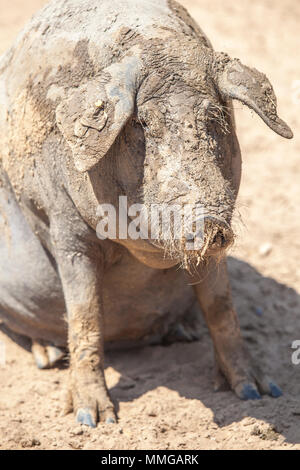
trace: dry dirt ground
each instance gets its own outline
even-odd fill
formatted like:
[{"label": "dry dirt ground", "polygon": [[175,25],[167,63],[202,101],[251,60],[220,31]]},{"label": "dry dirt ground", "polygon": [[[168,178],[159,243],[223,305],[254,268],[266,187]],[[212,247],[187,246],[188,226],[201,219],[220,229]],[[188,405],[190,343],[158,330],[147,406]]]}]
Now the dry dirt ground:
[{"label": "dry dirt ground", "polygon": [[[205,326],[201,323],[201,341],[191,344],[178,344],[167,347],[150,347],[137,351],[108,354],[106,374],[112,395],[119,407],[119,423],[115,425],[99,425],[94,431],[74,424],[73,416],[60,417],[66,369],[38,371],[29,352],[0,332],[0,339],[5,343],[7,362],[0,369],[0,449],[230,449],[300,449],[300,367],[291,363],[291,343],[300,338],[300,274],[299,267],[300,245],[299,125],[300,103],[299,27],[300,15],[300,1],[294,0],[182,0],[210,38],[215,48],[224,51],[265,72],[273,83],[278,97],[280,115],[291,125],[295,133],[294,141],[285,141],[270,131],[255,114],[235,102],[238,131],[244,161],[242,185],[239,200],[240,218],[236,217],[237,243],[231,253],[230,266],[235,301],[239,312],[244,337],[254,356],[262,362],[284,391],[284,396],[276,400],[266,397],[256,402],[241,402],[230,392],[214,393],[212,389],[213,363],[211,343]],[[0,0],[0,53],[7,48],[17,32],[34,11],[43,4],[44,0]]]}]

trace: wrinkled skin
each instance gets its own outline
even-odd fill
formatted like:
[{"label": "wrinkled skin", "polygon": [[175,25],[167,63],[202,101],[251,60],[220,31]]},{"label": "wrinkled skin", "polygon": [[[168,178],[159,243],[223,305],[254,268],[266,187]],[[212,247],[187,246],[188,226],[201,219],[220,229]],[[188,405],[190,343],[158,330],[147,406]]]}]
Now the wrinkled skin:
[{"label": "wrinkled skin", "polygon": [[[100,420],[112,422],[116,419],[103,374],[104,342],[122,345],[159,341],[171,331],[182,337],[193,338],[175,325],[184,320],[187,324],[195,298],[200,304],[212,337],[216,360],[216,388],[222,388],[226,381],[241,399],[258,399],[263,392],[275,397],[280,395],[280,390],[251,360],[243,345],[236,313],[233,306],[226,266],[226,251],[234,237],[230,226],[240,182],[241,156],[235,133],[231,99],[238,99],[256,111],[271,129],[286,138],[292,138],[291,130],[276,114],[276,100],[272,87],[264,75],[223,54],[215,53],[206,37],[181,6],[172,0],[113,0],[98,2],[94,0],[59,0],[51,3],[34,18],[8,53],[0,59],[0,144],[1,166],[0,204],[1,224],[0,315],[8,327],[33,339],[32,350],[39,368],[50,367],[63,356],[62,348],[68,345],[70,356],[70,383],[66,411],[73,409],[79,422],[93,426]],[[183,233],[181,240],[100,239],[96,236],[98,204],[111,203],[117,208],[119,195],[128,196],[128,204],[143,203],[149,208],[153,204],[201,204],[205,210],[203,247],[187,252],[185,243],[190,234]]]}]

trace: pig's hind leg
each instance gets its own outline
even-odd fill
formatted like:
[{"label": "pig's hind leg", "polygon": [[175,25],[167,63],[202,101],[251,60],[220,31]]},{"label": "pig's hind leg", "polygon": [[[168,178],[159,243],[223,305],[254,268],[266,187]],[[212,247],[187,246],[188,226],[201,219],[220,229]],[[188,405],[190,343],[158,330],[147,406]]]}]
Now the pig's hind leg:
[{"label": "pig's hind leg", "polygon": [[61,284],[55,267],[47,255],[39,239],[35,236],[26,220],[5,172],[0,166],[0,318],[9,331],[30,338],[34,343],[39,342],[47,345],[46,353],[48,357],[46,362],[42,357],[42,348],[35,354],[37,348],[33,347],[34,358],[39,356],[38,365],[42,368],[51,366],[57,361],[60,354],[56,349],[67,345],[66,324],[64,317],[65,306]]}]

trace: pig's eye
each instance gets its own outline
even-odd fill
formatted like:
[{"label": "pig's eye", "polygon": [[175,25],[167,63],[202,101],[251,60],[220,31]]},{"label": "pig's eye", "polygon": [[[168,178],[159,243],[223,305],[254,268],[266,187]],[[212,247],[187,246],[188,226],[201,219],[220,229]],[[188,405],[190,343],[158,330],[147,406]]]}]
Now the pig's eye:
[{"label": "pig's eye", "polygon": [[139,120],[140,123],[143,128],[147,128],[148,127],[146,122],[144,118],[141,117]]},{"label": "pig's eye", "polygon": [[145,119],[142,118],[138,116],[137,116],[133,118],[133,122],[135,126],[142,126],[143,129],[147,128],[148,126],[145,120]]}]

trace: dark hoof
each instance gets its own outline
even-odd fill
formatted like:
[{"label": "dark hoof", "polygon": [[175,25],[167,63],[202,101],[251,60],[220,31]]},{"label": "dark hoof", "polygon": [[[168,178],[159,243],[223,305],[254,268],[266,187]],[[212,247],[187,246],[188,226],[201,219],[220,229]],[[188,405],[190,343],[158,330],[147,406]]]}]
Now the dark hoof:
[{"label": "dark hoof", "polygon": [[76,419],[79,423],[95,428],[96,426],[96,424],[89,410],[87,409],[79,409],[77,413]]},{"label": "dark hoof", "polygon": [[271,382],[269,384],[270,390],[270,394],[273,398],[277,398],[283,395],[283,393],[281,389],[275,384]]},{"label": "dark hoof", "polygon": [[261,396],[257,390],[253,385],[249,384],[245,384],[243,387],[241,395],[241,399],[246,400],[256,400],[261,399]]}]

